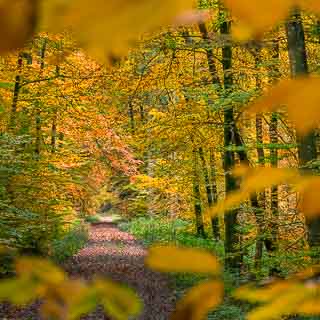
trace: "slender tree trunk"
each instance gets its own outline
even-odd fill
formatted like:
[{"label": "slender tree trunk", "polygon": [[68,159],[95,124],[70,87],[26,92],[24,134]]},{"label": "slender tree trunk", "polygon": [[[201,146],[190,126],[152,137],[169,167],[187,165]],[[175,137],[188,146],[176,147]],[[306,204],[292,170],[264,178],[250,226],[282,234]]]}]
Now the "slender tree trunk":
[{"label": "slender tree trunk", "polygon": [[[264,217],[266,205],[266,197],[265,190],[259,194],[259,202],[258,200],[258,195],[255,201],[257,206],[252,209],[255,211],[256,222],[257,224],[257,238],[256,243],[255,262],[255,266],[256,270],[260,270],[261,266],[261,262],[263,251],[263,244],[264,222]],[[264,167],[265,165],[265,155],[263,145],[263,118],[261,113],[256,115],[256,133],[257,153],[259,166]],[[256,70],[259,70],[259,66],[261,62],[261,49],[257,48],[254,53],[255,63]],[[260,92],[262,88],[261,79],[258,73],[256,75],[256,89]]]},{"label": "slender tree trunk", "polygon": [[130,101],[128,105],[128,111],[130,122],[130,127],[133,134],[135,130],[135,126],[134,111],[132,101]]},{"label": "slender tree trunk", "polygon": [[204,176],[206,193],[207,195],[207,199],[209,207],[211,207],[213,204],[213,197],[212,193],[210,180],[209,177],[209,173],[207,165],[205,158],[204,152],[202,147],[200,147],[199,150],[199,156],[201,161],[203,174]]},{"label": "slender tree trunk", "polygon": [[[240,237],[238,229],[238,220],[237,222],[238,208],[226,211],[224,216],[225,226],[225,263],[226,267],[237,272],[239,272],[241,264],[241,256],[239,250],[239,245]],[[227,106],[224,111],[224,145],[225,149],[224,154],[224,161],[223,165],[225,174],[225,189],[226,195],[235,190],[238,189],[237,183],[237,179],[233,176],[231,172],[235,164],[235,157],[234,153],[230,148],[233,144],[235,132],[234,115],[232,106]],[[225,93],[228,94],[228,91],[232,88],[233,82],[233,76],[231,71],[232,67],[232,46],[228,44],[222,48],[222,60],[224,75],[224,85]],[[231,25],[229,21],[224,21],[221,25],[220,30],[222,35],[230,35],[230,31]]]},{"label": "slender tree trunk", "polygon": [[193,151],[193,187],[194,207],[195,215],[196,229],[197,235],[201,237],[205,237],[204,223],[203,220],[202,212],[201,199],[200,186],[198,172],[198,156],[197,151],[195,148]]},{"label": "slender tree trunk", "polygon": [[[36,134],[35,149],[35,153],[38,158],[40,157],[41,149],[42,132],[41,131],[41,111],[40,104],[37,100],[36,105],[36,114],[35,118],[36,126]],[[40,53],[40,57],[41,61],[40,66],[40,75],[42,74],[45,67],[45,57],[47,46],[47,39],[45,38],[42,45]]]},{"label": "slender tree trunk", "polygon": [[15,128],[16,124],[16,120],[17,106],[19,97],[21,81],[21,72],[23,64],[23,58],[21,52],[18,57],[17,64],[18,69],[17,74],[15,78],[15,82],[13,94],[13,98],[11,106],[11,110],[9,124],[9,129],[11,130]]},{"label": "slender tree trunk", "polygon": [[[304,29],[302,19],[300,12],[297,9],[296,12],[292,15],[290,19],[286,24],[286,28],[291,74],[294,77],[308,74],[308,67],[306,50]],[[306,136],[297,136],[298,148],[299,164],[304,173],[306,165],[317,157],[316,146],[316,137],[314,131],[310,131]],[[320,217],[318,216],[313,219],[306,217],[306,222],[308,230],[308,241],[311,249],[320,247]]]},{"label": "slender tree trunk", "polygon": [[[216,85],[218,90],[221,90],[221,85],[217,70],[217,69],[214,57],[214,53],[210,43],[210,41],[206,25],[204,23],[200,23],[198,26],[201,33],[202,38],[205,43],[205,47],[207,58],[208,67],[211,78],[212,84]],[[216,178],[215,177],[216,167],[214,154],[214,150],[210,149],[210,159],[211,177],[210,186],[212,197],[212,204],[216,203],[218,199],[217,192]],[[212,230],[214,239],[216,240],[220,239],[220,234],[219,221],[218,217],[213,217],[211,220]],[[209,204],[209,199],[208,202]]]},{"label": "slender tree trunk", "polygon": [[51,134],[51,152],[53,155],[56,151],[56,147],[57,131],[57,112],[55,109],[53,119],[52,118]]},{"label": "slender tree trunk", "polygon": [[[217,203],[218,199],[218,194],[216,176],[216,171],[215,154],[213,149],[210,149],[210,160],[211,176],[210,178],[212,195],[213,199],[213,204]],[[220,235],[219,218],[216,216],[211,219],[212,230],[213,232],[213,236],[215,240],[219,240],[220,239]]]},{"label": "slender tree trunk", "polygon": [[214,57],[214,53],[212,48],[210,45],[210,41],[207,30],[206,25],[203,23],[198,24],[202,37],[205,42],[206,46],[205,48],[207,57],[208,67],[212,79],[212,83],[220,87],[220,83]]}]

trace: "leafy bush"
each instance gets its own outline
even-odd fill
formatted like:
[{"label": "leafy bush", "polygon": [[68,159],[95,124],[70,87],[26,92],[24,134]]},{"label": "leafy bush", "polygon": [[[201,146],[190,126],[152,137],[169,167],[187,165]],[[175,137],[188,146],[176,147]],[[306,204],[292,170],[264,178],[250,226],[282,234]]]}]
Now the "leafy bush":
[{"label": "leafy bush", "polygon": [[100,221],[100,219],[98,215],[90,215],[88,216],[87,216],[84,218],[85,222],[92,223],[96,223]]},{"label": "leafy bush", "polygon": [[199,237],[187,230],[190,226],[190,222],[182,219],[173,219],[161,216],[157,216],[155,217],[141,217],[135,218],[128,222],[119,224],[119,226],[122,230],[130,232],[138,238],[142,239],[146,245],[150,245],[154,243],[173,243],[189,247],[196,247],[214,251],[218,256],[223,257],[223,244],[220,242],[216,242],[211,239],[198,238]]},{"label": "leafy bush", "polygon": [[70,228],[61,239],[58,239],[53,242],[51,250],[51,256],[54,261],[58,263],[61,263],[75,254],[82,248],[83,248],[86,243],[88,239],[88,233],[87,226],[83,222],[78,220],[72,224]]}]

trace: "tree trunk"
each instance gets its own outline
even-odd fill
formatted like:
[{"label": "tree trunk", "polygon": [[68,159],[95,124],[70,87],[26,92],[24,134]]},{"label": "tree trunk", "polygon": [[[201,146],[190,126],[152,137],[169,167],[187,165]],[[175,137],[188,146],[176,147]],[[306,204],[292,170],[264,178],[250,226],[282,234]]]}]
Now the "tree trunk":
[{"label": "tree trunk", "polygon": [[205,237],[205,233],[203,219],[202,214],[201,197],[199,180],[198,173],[198,157],[196,149],[194,149],[193,152],[193,187],[194,207],[195,215],[196,229],[197,235],[201,237]]},{"label": "tree trunk", "polygon": [[[257,238],[256,243],[255,262],[255,266],[256,270],[260,270],[261,266],[261,262],[263,251],[263,244],[264,222],[264,217],[266,205],[266,195],[264,190],[259,195],[259,202],[257,197],[256,203],[257,207],[254,208],[257,226]],[[256,136],[257,150],[258,162],[259,166],[264,167],[265,165],[265,155],[263,145],[263,121],[262,114],[256,114]],[[260,48],[256,48],[254,55],[255,61],[255,66],[257,71],[259,70],[259,66],[261,62],[261,52]],[[258,73],[256,75],[256,88],[259,93],[262,88],[261,80]]]},{"label": "tree trunk", "polygon": [[[224,216],[225,224],[225,264],[227,268],[236,272],[239,272],[241,264],[241,256],[238,249],[240,238],[238,228],[238,220],[237,222],[238,209],[232,209],[225,212]],[[227,195],[237,189],[237,179],[233,176],[231,172],[235,164],[235,159],[234,152],[229,148],[233,145],[234,137],[234,115],[232,106],[229,106],[224,109],[224,145],[225,149],[224,154],[224,161],[223,165],[225,174],[225,191]],[[232,67],[232,47],[228,44],[222,48],[222,60],[224,75],[224,85],[225,93],[228,94],[228,91],[232,88],[233,82],[233,76],[231,71]],[[231,24],[228,20],[221,23],[220,31],[222,35],[230,35]]]},{"label": "tree trunk", "polygon": [[13,94],[13,98],[11,106],[11,110],[9,124],[9,129],[11,130],[15,128],[16,124],[16,118],[17,106],[19,97],[21,81],[21,72],[23,64],[23,58],[21,53],[20,52],[17,62],[18,72],[15,78],[15,82]]},{"label": "tree trunk", "polygon": [[[294,77],[308,74],[308,67],[306,50],[304,29],[302,19],[300,12],[298,10],[292,15],[290,19],[286,24],[286,31],[287,35],[288,49],[291,73],[292,77]],[[303,136],[297,136],[299,162],[302,172],[305,172],[306,165],[317,157],[316,146],[316,138],[314,130]],[[308,240],[311,250],[320,246],[320,215],[312,219],[306,216],[306,222],[308,230]]]},{"label": "tree trunk", "polygon": [[[42,134],[41,129],[41,111],[40,104],[37,100],[36,103],[36,114],[35,118],[36,122],[36,134],[35,149],[35,153],[37,157],[40,157],[41,147]],[[42,75],[45,65],[45,57],[47,46],[47,39],[45,38],[42,45],[40,53],[40,57],[41,61],[40,66],[40,75]]]},{"label": "tree trunk", "polygon": [[[215,154],[213,149],[211,149],[210,152],[210,160],[211,176],[210,178],[212,195],[213,199],[213,204],[217,203],[218,199],[217,183],[216,178],[216,169],[215,158]],[[219,240],[220,239],[220,235],[219,218],[216,216],[211,219],[212,230],[213,232],[213,236],[215,240]]]}]

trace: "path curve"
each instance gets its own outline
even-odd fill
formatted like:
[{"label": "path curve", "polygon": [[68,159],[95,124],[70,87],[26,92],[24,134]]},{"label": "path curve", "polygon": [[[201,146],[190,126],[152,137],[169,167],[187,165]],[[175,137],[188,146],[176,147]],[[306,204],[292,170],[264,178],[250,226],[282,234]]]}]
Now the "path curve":
[{"label": "path curve", "polygon": [[[98,275],[107,277],[125,284],[135,289],[144,302],[144,310],[137,320],[167,320],[174,307],[175,296],[170,288],[168,278],[164,275],[148,270],[144,265],[144,260],[146,253],[146,249],[131,235],[118,229],[111,221],[102,221],[104,222],[92,225],[89,230],[89,239],[87,245],[81,250],[65,264],[65,268],[72,278],[79,278],[90,279],[94,276]],[[22,310],[18,310],[0,305],[0,319],[41,319],[38,315],[36,304]],[[96,311],[81,318],[84,320],[110,320],[104,314],[102,309],[98,307]]]}]

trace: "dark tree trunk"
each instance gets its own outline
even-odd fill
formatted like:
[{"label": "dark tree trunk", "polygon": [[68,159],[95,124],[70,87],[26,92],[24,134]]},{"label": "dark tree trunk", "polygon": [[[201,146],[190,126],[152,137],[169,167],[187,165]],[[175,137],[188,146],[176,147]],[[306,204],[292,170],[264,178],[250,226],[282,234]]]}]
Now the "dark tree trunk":
[{"label": "dark tree trunk", "polygon": [[[210,160],[211,176],[210,178],[212,195],[213,199],[213,204],[217,203],[218,199],[218,194],[216,178],[216,170],[215,155],[214,150],[210,149]],[[212,230],[213,232],[213,236],[215,240],[219,240],[220,239],[220,235],[219,218],[216,216],[211,219]]]},{"label": "dark tree trunk", "polygon": [[[308,74],[308,67],[306,50],[304,29],[301,14],[297,11],[292,15],[290,19],[286,24],[286,28],[291,74],[294,77]],[[306,136],[297,136],[298,148],[299,164],[303,173],[306,169],[306,165],[317,157],[316,144],[316,136],[314,131],[310,131]],[[308,229],[308,241],[311,249],[320,247],[320,217],[318,216],[313,219],[306,217],[306,222]]]},{"label": "dark tree trunk", "polygon": [[[254,201],[257,204],[254,208],[257,226],[257,238],[256,242],[255,263],[255,269],[260,270],[261,266],[261,262],[263,251],[263,244],[264,222],[264,217],[266,205],[266,197],[265,190],[259,194],[259,202],[258,199],[258,195]],[[257,153],[259,166],[264,167],[265,165],[265,155],[263,145],[263,119],[262,114],[256,114],[256,133]],[[257,48],[254,53],[255,63],[256,70],[258,71],[261,63],[261,52],[260,48]],[[256,88],[259,93],[262,88],[261,79],[258,73],[256,75]]]},{"label": "dark tree trunk", "polygon": [[[225,224],[225,264],[227,268],[236,272],[239,272],[241,264],[241,255],[239,251],[239,247],[240,237],[238,229],[238,220],[237,222],[238,209],[233,209],[226,211],[224,216]],[[224,154],[224,161],[223,165],[225,173],[225,191],[227,195],[238,188],[237,179],[233,176],[231,172],[235,164],[235,156],[231,148],[233,144],[235,132],[234,131],[235,126],[234,121],[233,106],[227,106],[224,111],[224,145],[225,149]],[[228,44],[222,48],[222,60],[224,75],[224,87],[225,93],[227,95],[233,84],[232,65],[232,46]],[[229,35],[231,26],[230,21],[224,21],[221,25],[220,30],[222,35]]]},{"label": "dark tree trunk", "polygon": [[[41,147],[42,134],[41,129],[41,110],[40,105],[38,101],[36,101],[36,113],[35,117],[36,127],[36,134],[35,149],[35,153],[37,157],[40,157]],[[40,53],[40,61],[41,59],[40,66],[40,74],[41,76],[45,67],[45,58],[47,46],[47,38],[43,39],[43,42]]]},{"label": "dark tree trunk", "polygon": [[15,82],[13,94],[13,98],[11,107],[11,111],[9,123],[9,129],[12,130],[16,125],[16,120],[17,106],[19,97],[21,82],[21,72],[23,64],[23,58],[21,53],[20,52],[17,62],[18,72],[15,78]]},{"label": "dark tree trunk", "polygon": [[200,23],[202,24],[199,24],[199,29],[201,33],[202,37],[205,42],[206,48],[205,46],[209,71],[212,79],[212,83],[220,87],[220,81],[218,75],[214,57],[214,53],[212,48],[210,45],[210,41],[207,30],[206,26],[204,23]]},{"label": "dark tree trunk", "polygon": [[196,229],[197,235],[201,237],[205,237],[204,223],[203,221],[202,212],[201,199],[200,186],[198,174],[198,157],[196,149],[194,149],[193,152],[193,187],[194,207],[195,215]]}]

